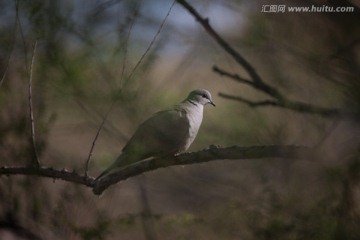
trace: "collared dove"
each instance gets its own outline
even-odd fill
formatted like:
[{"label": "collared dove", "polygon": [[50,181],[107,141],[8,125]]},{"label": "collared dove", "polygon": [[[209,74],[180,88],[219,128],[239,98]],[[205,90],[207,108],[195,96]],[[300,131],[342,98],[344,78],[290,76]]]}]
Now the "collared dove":
[{"label": "collared dove", "polygon": [[112,165],[108,168],[95,179],[97,180],[109,173],[133,163],[153,157],[155,157],[178,154],[187,150],[194,140],[202,122],[203,114],[203,106],[207,104],[216,105],[212,100],[210,92],[203,89],[198,89],[191,92],[185,100],[171,109],[159,112],[155,114],[140,125],[123,149],[121,154]]}]

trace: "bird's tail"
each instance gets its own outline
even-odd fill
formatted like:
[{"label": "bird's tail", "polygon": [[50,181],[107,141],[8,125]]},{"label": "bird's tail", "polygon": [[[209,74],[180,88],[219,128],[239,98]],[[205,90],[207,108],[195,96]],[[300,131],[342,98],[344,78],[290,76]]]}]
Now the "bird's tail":
[{"label": "bird's tail", "polygon": [[107,175],[111,173],[113,173],[120,169],[129,164],[128,162],[129,159],[127,155],[126,154],[122,154],[114,161],[115,162],[111,165],[98,176],[95,180],[96,181],[97,181]]}]

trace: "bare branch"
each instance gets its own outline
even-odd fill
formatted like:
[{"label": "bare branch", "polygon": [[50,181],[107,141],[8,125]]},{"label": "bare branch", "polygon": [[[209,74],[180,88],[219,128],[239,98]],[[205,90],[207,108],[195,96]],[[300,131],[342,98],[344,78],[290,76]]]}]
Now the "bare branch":
[{"label": "bare branch", "polygon": [[175,156],[160,157],[135,163],[126,167],[95,182],[93,177],[79,175],[73,171],[71,172],[65,169],[58,170],[48,167],[8,167],[6,166],[0,167],[0,175],[21,175],[36,176],[62,180],[86,186],[92,188],[94,193],[98,195],[100,194],[110,186],[116,183],[141,174],[147,172],[152,171],[159,168],[163,168],[178,165],[186,165],[226,159],[231,160],[256,159],[269,158],[311,158],[314,154],[312,148],[301,146],[288,146],[274,145],[272,146],[255,146],[245,147],[235,146],[222,148],[214,146],[208,148],[197,152],[185,153]]},{"label": "bare branch", "polygon": [[177,2],[183,6],[200,24],[215,41],[241,65],[246,71],[250,77],[250,79],[246,79],[234,74],[229,73],[214,66],[213,70],[219,74],[226,76],[241,83],[249,85],[262,92],[274,98],[274,101],[269,100],[257,102],[253,102],[240,97],[228,96],[226,97],[246,103],[249,105],[253,106],[264,106],[268,105],[281,107],[301,112],[321,115],[324,117],[347,117],[355,119],[359,118],[359,114],[355,112],[347,112],[332,108],[326,108],[310,104],[290,100],[281,92],[276,88],[266,83],[260,76],[252,65],[240,54],[233,48],[213,29],[209,23],[209,19],[203,17],[185,0],[177,0]]},{"label": "bare branch", "polygon": [[99,195],[110,186],[114,184],[145,172],[151,171],[160,168],[178,165],[185,165],[225,159],[234,160],[269,158],[289,158],[310,156],[310,148],[297,146],[264,146],[242,147],[236,146],[223,148],[219,148],[213,145],[209,148],[198,152],[186,153],[176,156],[171,156],[152,159],[135,163],[124,168],[119,171],[100,179],[94,183],[93,192],[98,195]]},{"label": "bare branch", "polygon": [[162,30],[165,23],[167,19],[170,14],[172,9],[175,4],[175,0],[170,7],[167,13],[167,14],[161,23],[159,28],[155,35],[151,41],[148,47],[135,66],[129,75],[128,79],[130,79],[131,78],[133,74],[141,63],[142,61],[150,50],[161,31]]},{"label": "bare branch", "polygon": [[187,1],[183,0],[178,0],[176,1],[180,4],[191,13],[195,19],[199,22],[212,38],[214,38],[216,42],[238,62],[247,72],[251,78],[255,83],[261,83],[263,82],[261,78],[252,65],[242,56],[234,49],[213,29],[209,23],[209,19],[207,18],[203,18]]},{"label": "bare branch", "polygon": [[246,99],[239,96],[235,96],[223,93],[219,93],[219,96],[227,99],[232,100],[238,101],[246,104],[251,107],[268,106],[272,106],[284,108],[300,112],[306,113],[317,114],[323,117],[346,117],[355,119],[358,117],[355,113],[342,111],[338,109],[326,108],[313,105],[301,102],[286,100],[288,101],[275,101],[271,100],[257,101],[257,102]]},{"label": "bare branch", "polygon": [[233,74],[219,68],[220,67],[214,66],[213,67],[213,71],[217,73],[221,76],[225,76],[240,83],[246,84],[254,87],[255,84],[252,81],[245,78],[240,77],[238,74]]},{"label": "bare branch", "polygon": [[256,101],[257,102],[238,96],[234,96],[227,94],[219,92],[221,93],[217,94],[221,97],[226,98],[224,99],[235,100],[244,103],[250,106],[251,107],[268,106],[276,106],[280,107],[278,102],[270,100]]},{"label": "bare branch", "polygon": [[[203,17],[189,4],[184,0],[176,0],[180,4],[192,14],[195,19],[199,22],[212,38],[214,38],[217,43],[228,53],[244,68],[249,75],[253,83],[252,86],[277,99],[282,101],[287,99],[280,91],[264,82],[253,66],[240,54],[233,48],[213,29],[209,23],[209,19]],[[246,84],[250,84],[248,79]]]},{"label": "bare branch", "polygon": [[[135,23],[135,21],[139,14],[140,8],[140,3],[138,3],[133,13],[133,16],[129,18],[129,27],[128,31],[126,35],[125,42],[123,48],[124,53],[123,54],[123,59],[122,70],[120,80],[120,87],[122,83],[123,83],[126,66],[127,59],[128,55],[128,46],[132,30]],[[117,50],[115,53],[117,54]]]},{"label": "bare branch", "polygon": [[32,164],[35,166],[39,167],[41,165],[40,164],[36,147],[35,128],[35,124],[33,111],[32,92],[33,71],[33,67],[35,59],[37,43],[37,40],[36,40],[33,47],[33,51],[30,68],[29,73],[28,90],[29,110],[30,123],[31,135],[31,142],[33,154],[32,160]]},{"label": "bare branch", "polygon": [[93,178],[79,175],[75,172],[71,172],[65,169],[60,170],[52,169],[54,168],[42,167],[10,167],[2,166],[4,167],[0,167],[0,175],[26,175],[44,177],[55,179],[60,179],[66,181],[84,185],[90,187],[94,186],[93,185]]},{"label": "bare branch", "polygon": [[27,46],[26,42],[25,37],[22,26],[19,15],[19,9],[17,6],[16,11],[16,15],[18,23],[20,34],[24,49],[25,61],[25,63],[26,71],[29,72],[28,61],[27,62],[28,57]]},{"label": "bare branch", "polygon": [[101,124],[98,129],[94,139],[92,143],[86,163],[85,168],[85,176],[88,176],[88,169],[89,165],[93,152],[96,142],[104,125],[106,121],[108,116],[112,110],[115,104],[115,102],[113,102],[103,119]]}]

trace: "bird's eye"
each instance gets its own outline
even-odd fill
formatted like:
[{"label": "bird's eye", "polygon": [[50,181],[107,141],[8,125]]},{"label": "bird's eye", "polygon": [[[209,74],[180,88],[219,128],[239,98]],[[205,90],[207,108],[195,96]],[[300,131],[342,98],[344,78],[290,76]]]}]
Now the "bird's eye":
[{"label": "bird's eye", "polygon": [[203,98],[207,98],[207,97],[204,93],[202,96]]}]

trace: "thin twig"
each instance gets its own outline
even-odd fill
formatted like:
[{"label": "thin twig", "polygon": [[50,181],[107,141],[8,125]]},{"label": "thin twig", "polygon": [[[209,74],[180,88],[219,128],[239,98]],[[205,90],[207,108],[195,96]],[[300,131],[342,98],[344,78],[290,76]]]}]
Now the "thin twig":
[{"label": "thin twig", "polygon": [[221,93],[217,94],[221,97],[226,98],[224,99],[234,100],[245,103],[251,107],[268,106],[279,106],[279,103],[275,101],[269,100],[258,101],[254,101],[238,96],[234,96],[227,94],[219,92]]},{"label": "thin twig", "polygon": [[18,13],[19,9],[17,9],[17,16],[16,16],[18,20],[18,22],[20,33],[21,39],[23,43],[25,59],[25,63],[26,71],[29,72],[29,68],[27,58],[28,60],[27,47],[27,46],[24,34],[22,27],[22,26],[19,15]]},{"label": "thin twig", "polygon": [[39,168],[40,164],[36,147],[35,128],[35,123],[33,109],[32,89],[33,74],[33,70],[35,58],[36,54],[37,40],[36,40],[33,47],[33,52],[30,67],[29,73],[28,90],[29,111],[30,120],[31,138],[31,142],[33,154],[32,163],[35,166]]},{"label": "thin twig", "polygon": [[246,84],[252,86],[254,86],[254,83],[252,81],[245,78],[241,77],[237,74],[233,74],[221,69],[217,66],[216,65],[212,67],[213,71],[217,73],[221,76],[225,76],[238,82]]},{"label": "thin twig", "polygon": [[128,79],[131,79],[132,76],[141,63],[152,47],[161,31],[167,19],[170,14],[172,9],[175,4],[175,0],[174,0],[168,11],[159,28],[149,45],[148,47],[135,66],[131,72],[128,77]]},{"label": "thin twig", "polygon": [[102,121],[102,122],[99,127],[92,143],[86,163],[85,168],[85,173],[84,173],[86,177],[88,176],[88,172],[89,164],[90,163],[94,148],[96,144],[97,140],[104,125],[106,121],[108,116],[112,110],[115,104],[115,102],[112,103],[112,104],[105,115]]},{"label": "thin twig", "polygon": [[[90,107],[87,107],[83,102],[78,99],[76,99],[76,101],[78,104],[78,105],[82,110],[86,114],[89,116],[88,118],[94,126],[99,127],[98,124],[98,122],[103,120],[104,119],[104,115],[95,109]],[[106,126],[105,124],[103,128],[109,133],[110,133],[116,137],[120,142],[122,141],[126,141],[128,140],[128,136],[127,136],[118,130],[111,122],[107,121]],[[117,101],[114,101],[114,105],[115,103]]]},{"label": "thin twig", "polygon": [[135,11],[132,19],[131,19],[129,28],[127,34],[125,42],[124,51],[123,62],[121,76],[120,80],[122,84],[123,81],[126,67],[128,48],[127,50],[128,43],[130,38],[134,23],[135,23],[135,19],[137,18],[139,10],[139,5],[138,5]]},{"label": "thin twig", "polygon": [[358,117],[355,113],[351,112],[342,111],[338,109],[328,108],[317,106],[311,104],[295,101],[279,101],[267,100],[255,102],[241,97],[239,96],[235,96],[223,93],[219,93],[219,96],[231,100],[233,100],[245,103],[252,107],[267,106],[272,106],[284,108],[300,112],[313,114],[317,114],[323,117],[343,117],[355,119]]}]

